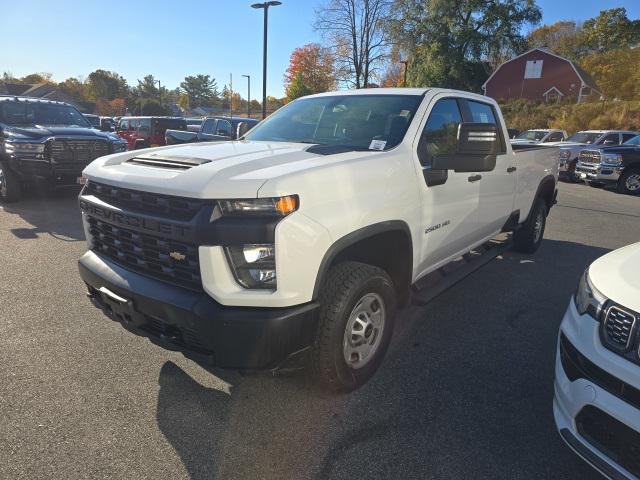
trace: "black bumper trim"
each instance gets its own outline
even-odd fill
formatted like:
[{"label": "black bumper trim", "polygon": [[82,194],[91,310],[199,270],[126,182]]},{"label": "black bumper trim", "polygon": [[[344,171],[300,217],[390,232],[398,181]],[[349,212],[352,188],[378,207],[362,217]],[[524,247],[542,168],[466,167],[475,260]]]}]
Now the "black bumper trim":
[{"label": "black bumper trim", "polygon": [[593,467],[612,480],[634,480],[633,478],[625,475],[594,453],[589,448],[582,444],[570,430],[566,428],[564,428],[559,431],[561,436],[568,446]]},{"label": "black bumper trim", "polygon": [[[92,302],[110,318],[121,323],[126,329],[145,337],[166,349],[181,351],[188,356],[208,359],[208,363],[224,368],[233,368],[254,370],[278,368],[291,355],[311,345],[315,336],[318,302],[313,302],[292,307],[274,308],[246,307],[229,307],[219,304],[204,292],[196,292],[172,285],[132,272],[89,250],[79,260],[80,276],[87,285]],[[117,297],[122,297],[126,302],[116,301]]]}]

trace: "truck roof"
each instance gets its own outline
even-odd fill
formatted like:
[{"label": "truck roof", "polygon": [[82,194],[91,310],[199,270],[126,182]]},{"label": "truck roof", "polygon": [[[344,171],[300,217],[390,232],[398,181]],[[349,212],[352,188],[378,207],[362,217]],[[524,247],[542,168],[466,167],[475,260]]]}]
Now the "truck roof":
[{"label": "truck roof", "polygon": [[595,133],[599,134],[612,133],[636,133],[637,135],[637,132],[629,130],[619,130],[616,129],[612,130],[582,130],[579,132],[586,133]]},{"label": "truck roof", "polygon": [[44,99],[40,98],[28,97],[12,95],[0,95],[0,101],[12,101],[32,103],[49,104],[72,106],[66,102]]},{"label": "truck roof", "polygon": [[326,96],[341,96],[364,95],[410,95],[421,96],[429,92],[436,94],[444,93],[447,94],[471,96],[476,97],[482,101],[495,103],[495,99],[479,94],[475,94],[470,92],[452,89],[438,88],[418,88],[396,87],[394,88],[370,88],[356,89],[332,91],[310,95],[302,98],[310,98]]}]

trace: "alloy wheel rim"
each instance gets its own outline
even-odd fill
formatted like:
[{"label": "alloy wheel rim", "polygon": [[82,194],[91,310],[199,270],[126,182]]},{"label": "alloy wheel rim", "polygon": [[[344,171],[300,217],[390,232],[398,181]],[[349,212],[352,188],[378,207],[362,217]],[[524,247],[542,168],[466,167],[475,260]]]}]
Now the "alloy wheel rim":
[{"label": "alloy wheel rim", "polygon": [[544,224],[544,217],[542,211],[540,211],[537,216],[535,220],[534,227],[534,240],[536,244],[539,241],[541,237]]},{"label": "alloy wheel rim", "polygon": [[640,191],[640,174],[638,174],[634,173],[634,174],[629,175],[625,181],[625,186],[629,191],[634,192]]},{"label": "alloy wheel rim", "polygon": [[375,293],[368,293],[359,300],[354,307],[348,319],[343,339],[343,354],[346,363],[354,369],[362,368],[371,361],[380,346],[386,318],[385,306],[381,296]]}]

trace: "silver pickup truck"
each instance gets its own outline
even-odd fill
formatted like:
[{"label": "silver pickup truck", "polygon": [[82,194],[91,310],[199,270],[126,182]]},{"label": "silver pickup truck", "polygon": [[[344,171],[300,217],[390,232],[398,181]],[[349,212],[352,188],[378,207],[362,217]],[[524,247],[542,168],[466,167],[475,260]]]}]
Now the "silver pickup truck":
[{"label": "silver pickup truck", "polygon": [[240,117],[208,117],[203,120],[199,130],[197,131],[174,130],[168,129],[165,133],[165,141],[167,145],[190,143],[209,141],[223,141],[236,140],[258,123],[258,120]]}]

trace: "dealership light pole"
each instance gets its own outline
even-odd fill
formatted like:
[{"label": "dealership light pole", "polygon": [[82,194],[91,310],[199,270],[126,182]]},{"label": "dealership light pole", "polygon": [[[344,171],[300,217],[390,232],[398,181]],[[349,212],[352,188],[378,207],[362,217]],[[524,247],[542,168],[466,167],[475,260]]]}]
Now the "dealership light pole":
[{"label": "dealership light pole", "polygon": [[250,91],[250,75],[242,75],[242,76],[247,78],[248,86],[248,87],[247,94],[248,92],[247,99],[247,117],[250,118],[251,118]]},{"label": "dealership light pole", "polygon": [[161,85],[160,80],[154,80],[154,85],[156,81],[158,83],[159,97],[159,102],[162,107],[161,87]]},{"label": "dealership light pole", "polygon": [[403,87],[406,87],[407,68],[408,64],[408,60],[401,60],[400,63],[402,63],[404,65],[403,74]]},{"label": "dealership light pole", "polygon": [[281,5],[282,2],[273,0],[262,3],[256,3],[251,5],[252,8],[257,9],[264,9],[263,43],[263,92],[262,115],[262,119],[266,118],[266,97],[267,57],[267,36],[268,14],[269,7]]}]

